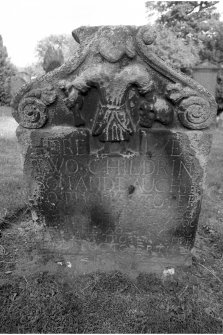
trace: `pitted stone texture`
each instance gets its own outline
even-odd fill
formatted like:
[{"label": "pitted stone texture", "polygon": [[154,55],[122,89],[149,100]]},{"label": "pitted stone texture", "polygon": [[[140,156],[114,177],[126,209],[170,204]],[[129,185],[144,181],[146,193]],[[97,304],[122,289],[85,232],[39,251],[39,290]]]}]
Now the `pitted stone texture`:
[{"label": "pitted stone texture", "polygon": [[82,258],[86,261],[83,271],[124,269],[128,273],[132,267],[136,271],[152,271],[156,268],[171,265],[182,264],[193,244],[197,227],[204,184],[205,169],[211,142],[211,129],[216,113],[216,105],[212,96],[196,82],[171,68],[152,53],[152,44],[156,34],[148,27],[109,27],[82,27],[73,32],[73,36],[80,45],[80,49],[73,59],[51,73],[37,79],[22,89],[15,98],[14,106],[17,110],[14,116],[20,124],[17,133],[24,157],[24,171],[29,187],[34,220],[44,224],[45,230],[52,233],[52,243],[47,247],[61,251],[64,247],[67,253],[72,253],[72,265],[80,271]]}]

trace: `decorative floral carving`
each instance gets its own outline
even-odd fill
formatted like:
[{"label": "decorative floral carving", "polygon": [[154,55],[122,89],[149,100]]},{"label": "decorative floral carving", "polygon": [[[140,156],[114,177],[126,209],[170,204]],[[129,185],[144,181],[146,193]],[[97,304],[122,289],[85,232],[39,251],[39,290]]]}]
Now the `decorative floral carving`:
[{"label": "decorative floral carving", "polygon": [[166,89],[166,94],[169,99],[176,104],[177,108],[177,114],[180,121],[185,127],[192,129],[202,129],[208,127],[210,123],[210,106],[209,102],[205,99],[199,96],[197,96],[195,91],[188,87],[184,87],[180,83],[176,84],[169,84]]}]

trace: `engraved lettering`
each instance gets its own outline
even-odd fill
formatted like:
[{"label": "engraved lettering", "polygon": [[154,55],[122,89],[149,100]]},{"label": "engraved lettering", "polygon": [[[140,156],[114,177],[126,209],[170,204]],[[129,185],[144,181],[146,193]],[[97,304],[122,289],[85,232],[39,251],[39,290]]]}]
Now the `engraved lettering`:
[{"label": "engraved lettering", "polygon": [[154,187],[154,178],[150,179],[152,178],[143,178],[142,181],[142,188],[144,192],[149,193],[153,191]]},{"label": "engraved lettering", "polygon": [[111,191],[114,189],[115,183],[114,185],[114,180],[112,178],[108,177],[102,177],[103,183],[103,191]]},{"label": "engraved lettering", "polygon": [[153,203],[155,209],[156,208],[162,208],[164,204],[164,200],[161,196],[157,195],[155,195]]},{"label": "engraved lettering", "polygon": [[76,190],[82,191],[86,192],[84,191],[88,191],[88,189],[83,178],[84,177],[80,177],[80,178],[77,183],[76,188]]},{"label": "engraved lettering", "polygon": [[97,159],[93,159],[89,161],[88,165],[88,169],[91,174],[96,175],[102,174],[106,173],[106,160],[103,160],[101,161]]},{"label": "engraved lettering", "polygon": [[163,160],[158,160],[158,164],[157,175],[162,175],[164,173],[167,177],[168,175],[168,173],[166,169],[167,167],[167,162]]},{"label": "engraved lettering", "polygon": [[56,139],[44,139],[43,142],[43,146],[50,151],[50,154],[57,154],[61,152],[60,141]]},{"label": "engraved lettering", "polygon": [[45,184],[48,189],[55,190],[57,189],[58,185],[59,184],[57,179],[52,176],[50,176],[50,178],[49,176],[45,182]]},{"label": "engraved lettering", "polygon": [[[188,169],[182,161],[180,161],[180,166],[179,171],[178,178],[182,177],[182,171],[185,171],[190,178],[192,177],[191,175],[191,171],[190,172]],[[190,171],[191,169],[191,167],[190,165]]]},{"label": "engraved lettering", "polygon": [[60,157],[48,157],[48,161],[52,170],[52,172],[55,172],[60,173],[64,162],[64,158],[61,159]]},{"label": "engraved lettering", "polygon": [[107,159],[106,172],[106,174],[110,174],[112,173],[116,175],[119,175],[120,173],[120,160],[114,159]]},{"label": "engraved lettering", "polygon": [[75,140],[76,150],[76,154],[77,156],[87,154],[89,154],[90,149],[89,148],[89,140],[87,136],[83,139],[77,139]]},{"label": "engraved lettering", "polygon": [[63,155],[73,155],[74,153],[72,147],[72,145],[71,138],[67,139],[63,139]]},{"label": "engraved lettering", "polygon": [[101,179],[100,177],[90,176],[89,178],[90,192],[97,190],[100,190],[101,188]]},{"label": "engraved lettering", "polygon": [[181,149],[179,144],[179,140],[172,139],[172,145],[171,152],[171,156],[176,157],[177,157],[181,156],[182,152],[181,154]]},{"label": "engraved lettering", "polygon": [[169,184],[167,179],[160,179],[156,181],[155,184],[155,191],[160,193],[164,192],[168,192],[169,190]]},{"label": "engraved lettering", "polygon": [[144,166],[143,162],[141,161],[143,160],[137,161],[139,160],[131,160],[130,163],[130,175],[134,175],[139,176],[141,174],[142,174]]},{"label": "engraved lettering", "polygon": [[77,173],[78,169],[78,165],[76,160],[72,159],[68,159],[65,164],[67,172],[69,173],[73,173],[73,174]]},{"label": "engraved lettering", "polygon": [[64,193],[65,199],[65,204],[67,205],[71,204],[73,199],[72,194],[71,192],[66,192]]},{"label": "engraved lettering", "polygon": [[152,160],[145,160],[144,167],[144,174],[147,175],[153,174],[155,170],[156,166],[155,167],[155,162]]},{"label": "engraved lettering", "polygon": [[54,206],[55,206],[58,201],[58,198],[56,193],[52,191],[50,192],[48,192],[47,195],[47,199],[50,204]]}]

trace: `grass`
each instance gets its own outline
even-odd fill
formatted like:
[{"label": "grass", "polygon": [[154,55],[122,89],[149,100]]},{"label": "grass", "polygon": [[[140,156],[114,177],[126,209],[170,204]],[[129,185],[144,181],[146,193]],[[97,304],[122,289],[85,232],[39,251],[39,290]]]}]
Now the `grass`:
[{"label": "grass", "polygon": [[[207,186],[203,200],[200,222],[194,250],[194,261],[191,267],[184,268],[178,267],[174,276],[160,277],[153,274],[141,274],[134,280],[119,272],[105,273],[96,272],[92,274],[70,277],[68,268],[58,264],[58,259],[51,255],[38,252],[38,244],[32,237],[33,225],[29,218],[22,216],[7,229],[3,230],[0,244],[0,333],[223,333],[223,327],[223,233],[222,229],[223,215],[223,210],[221,206],[223,198],[223,174],[222,170],[223,156],[222,144],[223,140],[223,129],[218,129],[215,133],[212,151],[208,167]],[[1,145],[0,150],[1,159],[0,180],[1,190],[0,195],[1,213],[12,212],[24,206],[26,197],[22,177],[22,170],[15,137],[5,135],[0,138]],[[8,109],[0,112],[0,117],[6,118],[10,111]]]},{"label": "grass", "polygon": [[[3,285],[0,290],[1,294],[0,298],[2,309],[0,317],[0,332],[11,333],[192,333],[212,333],[222,332],[222,320],[217,320],[214,314],[206,308],[204,302],[201,306],[199,299],[198,279],[185,277],[180,280],[163,282],[152,275],[139,276],[134,287],[129,279],[120,273],[106,274],[96,274],[78,278],[74,283],[68,283],[62,275],[51,275],[44,273],[29,277],[27,282],[23,279]],[[183,292],[185,280],[190,283]],[[96,285],[85,285],[94,282]]]},{"label": "grass", "polygon": [[15,134],[15,130],[17,126],[16,122],[11,117],[11,109],[6,107],[1,107],[0,110],[0,184],[1,188],[0,195],[0,218],[2,218],[9,215],[18,209],[24,207],[27,200],[27,196],[26,191],[24,186],[21,157],[19,153],[19,148],[17,140]]}]

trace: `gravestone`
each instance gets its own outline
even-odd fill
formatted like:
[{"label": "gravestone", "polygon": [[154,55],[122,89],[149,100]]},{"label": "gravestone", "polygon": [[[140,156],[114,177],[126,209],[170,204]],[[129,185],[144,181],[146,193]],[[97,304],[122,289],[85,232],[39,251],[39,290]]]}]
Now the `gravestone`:
[{"label": "gravestone", "polygon": [[212,130],[216,114],[216,104],[212,95],[195,81],[170,67],[154,54],[152,44],[156,36],[150,26],[103,26],[101,27],[81,27],[71,33],[80,47],[73,58],[59,68],[33,81],[21,89],[14,100],[14,116],[19,124],[17,135],[24,159],[24,172],[30,192],[30,202],[34,223],[40,225],[45,248],[55,252],[61,252],[69,263],[75,273],[95,271],[120,270],[134,275],[142,271],[159,271],[169,266],[184,264],[186,259],[190,258],[190,251],[193,246],[200,212],[206,165],[211,144]]},{"label": "gravestone", "polygon": [[217,74],[219,70],[219,66],[208,61],[206,61],[196,66],[192,69],[193,71],[192,77],[199,83],[203,85],[212,95],[216,95],[215,94],[217,79]]},{"label": "gravestone", "polygon": [[215,94],[215,98],[217,103],[217,115],[220,115],[222,113],[223,109],[223,73],[222,69],[218,71],[217,78]]}]

